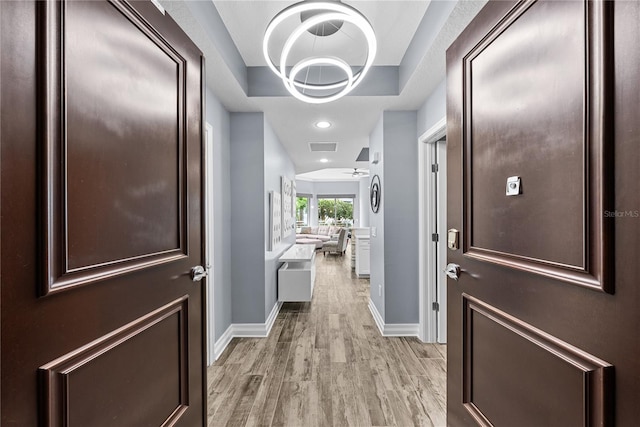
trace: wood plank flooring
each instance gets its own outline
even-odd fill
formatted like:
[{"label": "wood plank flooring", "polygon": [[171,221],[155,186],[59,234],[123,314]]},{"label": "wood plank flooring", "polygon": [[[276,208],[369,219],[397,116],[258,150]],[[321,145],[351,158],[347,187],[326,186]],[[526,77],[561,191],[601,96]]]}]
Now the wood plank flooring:
[{"label": "wood plank flooring", "polygon": [[416,338],[387,338],[381,336],[368,309],[369,280],[356,278],[350,268],[350,255],[348,251],[345,257],[317,254],[317,274],[313,301],[308,303],[287,303],[283,305],[268,338],[234,338],[219,360],[208,369],[208,426],[446,426],[446,346],[422,343]]}]

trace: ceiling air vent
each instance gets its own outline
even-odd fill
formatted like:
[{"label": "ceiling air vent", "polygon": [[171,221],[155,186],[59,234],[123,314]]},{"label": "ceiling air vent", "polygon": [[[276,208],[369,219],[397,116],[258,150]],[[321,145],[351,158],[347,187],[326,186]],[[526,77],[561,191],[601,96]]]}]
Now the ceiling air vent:
[{"label": "ceiling air vent", "polygon": [[337,152],[337,147],[338,143],[336,142],[309,142],[309,147],[311,152]]}]

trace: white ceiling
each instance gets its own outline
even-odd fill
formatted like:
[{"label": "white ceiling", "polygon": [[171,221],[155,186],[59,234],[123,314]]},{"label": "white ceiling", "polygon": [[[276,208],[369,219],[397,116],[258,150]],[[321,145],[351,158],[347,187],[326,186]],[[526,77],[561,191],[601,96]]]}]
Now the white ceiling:
[{"label": "white ceiling", "polygon": [[358,168],[358,172],[364,172],[364,174],[353,175],[354,169],[352,168],[324,168],[326,169],[321,169],[296,175],[296,179],[300,179],[314,181],[357,181],[363,177],[368,177],[368,169]]},{"label": "white ceiling", "polygon": [[[445,50],[488,0],[459,0],[440,31],[425,49],[424,56],[398,96],[348,96],[331,103],[318,105],[306,104],[291,97],[248,97],[224,61],[223,56],[202,26],[185,5],[184,0],[161,0],[162,4],[206,55],[207,83],[227,110],[233,112],[262,111],[294,162],[298,174],[331,167],[340,168],[368,167],[368,163],[354,161],[361,149],[368,145],[370,133],[384,110],[418,110],[427,97],[445,77]],[[345,1],[360,10],[374,26],[379,43],[376,65],[395,65],[399,64],[428,6],[429,1],[409,1],[380,0],[376,1]],[[263,0],[257,1],[230,0],[213,2],[247,66],[266,66],[261,51],[263,33],[268,23],[279,11],[296,2]],[[339,145],[337,153],[311,153],[308,146],[309,141],[338,141]],[[333,124],[330,129],[318,129],[313,125],[320,120],[327,120]],[[321,163],[319,158],[327,158],[330,163]]]}]

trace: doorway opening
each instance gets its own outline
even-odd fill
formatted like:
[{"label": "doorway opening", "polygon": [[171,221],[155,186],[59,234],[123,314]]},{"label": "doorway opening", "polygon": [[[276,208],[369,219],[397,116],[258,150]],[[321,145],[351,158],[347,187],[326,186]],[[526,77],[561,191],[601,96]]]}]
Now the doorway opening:
[{"label": "doorway opening", "polygon": [[446,321],[446,278],[443,271],[446,265],[446,205],[447,201],[446,184],[446,120],[443,118],[418,138],[419,150],[419,294],[419,337],[423,342],[446,343],[447,326]]}]

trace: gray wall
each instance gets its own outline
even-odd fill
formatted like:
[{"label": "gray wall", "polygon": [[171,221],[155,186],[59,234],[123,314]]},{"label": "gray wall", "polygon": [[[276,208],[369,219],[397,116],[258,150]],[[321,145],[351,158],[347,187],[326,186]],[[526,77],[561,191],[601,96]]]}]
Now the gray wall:
[{"label": "gray wall", "polygon": [[265,320],[277,302],[277,271],[281,264],[278,259],[286,249],[295,243],[295,230],[288,236],[283,238],[283,243],[272,251],[267,250],[270,238],[269,225],[269,191],[281,192],[281,177],[285,176],[292,180],[295,176],[295,166],[270,125],[265,119],[264,121],[264,192],[262,200],[264,212],[265,227],[264,276],[264,318]]},{"label": "gray wall", "polygon": [[399,78],[400,90],[401,92],[414,73],[427,52],[441,33],[441,31],[447,20],[458,3],[457,1],[431,1],[404,55],[399,68]]},{"label": "gray wall", "polygon": [[231,175],[231,239],[232,323],[261,323],[265,321],[264,311],[265,293],[264,283],[265,271],[264,243],[265,237],[264,219],[259,216],[264,210],[264,122],[263,113],[231,113],[231,153],[230,157]]},{"label": "gray wall", "polygon": [[[370,226],[376,228],[376,237],[371,236],[371,299],[387,324],[410,323],[419,323],[418,286],[418,193],[417,126],[417,115],[415,111],[402,112],[396,111],[386,111],[370,136],[370,152],[380,151],[383,159],[377,164],[370,163],[371,174],[379,174],[382,185],[382,200],[379,212],[370,214]],[[382,296],[379,295],[379,285],[383,287]]]},{"label": "gray wall", "polygon": [[383,112],[384,124],[383,132],[384,136],[383,162],[384,172],[383,193],[385,209],[384,213],[385,295],[385,322],[390,324],[397,323],[419,323],[418,250],[418,151],[416,134],[417,130],[417,116],[415,111],[407,112]]},{"label": "gray wall", "polygon": [[433,91],[422,106],[417,113],[417,136],[420,136],[446,115],[446,80],[442,80],[440,84]]},{"label": "gray wall", "polygon": [[[371,227],[370,250],[370,297],[383,319],[385,319],[385,256],[384,245],[385,239],[384,220],[386,205],[386,196],[388,189],[386,185],[384,169],[385,159],[383,151],[384,141],[384,123],[383,116],[382,116],[370,135],[369,145],[370,149],[370,159],[372,159],[374,151],[382,153],[382,160],[376,164],[370,163],[369,168],[371,177],[378,175],[382,183],[381,204],[378,213],[370,212],[369,221],[369,226]],[[382,286],[382,293],[379,292],[379,286]],[[374,227],[376,236],[374,237]]]},{"label": "gray wall", "polygon": [[[198,22],[208,38],[215,46],[221,58],[246,94],[248,89],[247,76],[247,68],[221,17],[212,1],[184,1],[194,19]],[[174,9],[173,1],[162,1],[163,4],[172,15],[172,16],[179,11]]]},{"label": "gray wall", "polygon": [[314,194],[315,184],[313,181],[302,180],[296,179],[296,185],[298,194],[299,193]]},{"label": "gray wall", "polygon": [[277,301],[277,270],[280,264],[277,260],[284,251],[295,242],[295,232],[285,238],[281,244],[272,251],[267,250],[270,237],[269,226],[269,191],[281,191],[281,176],[286,176],[293,180],[295,175],[295,166],[262,113],[231,113],[231,269],[232,291],[231,299],[233,323],[264,323]]},{"label": "gray wall", "polygon": [[214,197],[214,255],[213,264],[215,339],[219,339],[232,322],[231,252],[231,232],[230,227],[231,215],[230,195],[231,191],[230,146],[230,115],[220,103],[211,90],[207,89],[206,94],[206,121],[213,127]]}]

